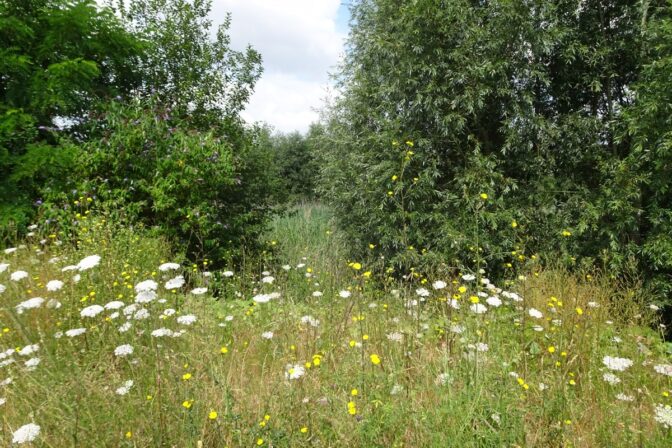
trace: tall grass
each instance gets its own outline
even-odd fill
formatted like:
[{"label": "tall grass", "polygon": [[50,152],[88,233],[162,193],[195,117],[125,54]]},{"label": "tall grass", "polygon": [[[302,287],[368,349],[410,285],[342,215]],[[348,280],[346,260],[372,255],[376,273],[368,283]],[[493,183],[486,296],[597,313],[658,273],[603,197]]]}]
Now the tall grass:
[{"label": "tall grass", "polygon": [[[275,223],[268,237],[275,249],[273,258],[262,264],[268,272],[242,271],[208,273],[203,264],[162,272],[157,267],[171,258],[165,242],[91,218],[77,248],[69,244],[56,245],[57,234],[41,245],[37,236],[11,254],[0,253],[0,261],[10,265],[0,276],[6,288],[2,295],[0,348],[6,351],[0,379],[13,378],[3,389],[1,445],[10,446],[14,430],[32,421],[42,427],[33,447],[269,446],[374,447],[564,446],[593,447],[667,446],[671,433],[656,417],[656,406],[670,404],[671,378],[655,370],[669,363],[669,348],[654,330],[656,313],[642,306],[636,290],[627,290],[602,277],[588,279],[557,270],[535,270],[508,283],[504,291],[488,285],[482,277],[417,278],[410,282],[380,284],[344,256],[347,243],[330,222],[331,211],[319,205],[305,205]],[[127,306],[136,301],[135,285],[150,278],[158,282],[158,298],[129,312],[108,310],[92,318],[80,314],[86,306],[120,300]],[[602,378],[609,372],[602,359],[607,355],[634,361],[624,372],[612,372],[621,382],[611,385]],[[18,313],[15,305],[32,297],[59,300],[61,308],[41,307]],[[61,270],[96,252],[102,258],[99,265],[83,272]],[[171,291],[164,284],[181,273],[191,283]],[[158,327],[185,333],[177,337],[151,336]],[[133,345],[132,356],[114,356],[116,346]],[[62,290],[46,291],[48,280],[64,280]],[[31,344],[40,344],[37,352],[23,357],[18,351]],[[84,335],[55,337],[72,328],[86,328]],[[11,281],[10,274],[21,269],[30,273],[27,279]],[[196,315],[193,325],[180,325],[178,316]],[[134,382],[127,395],[115,393],[128,379]],[[24,365],[32,356],[41,360],[33,371]],[[147,319],[137,319],[140,307],[149,311]],[[197,287],[209,288],[203,296],[190,292]],[[477,305],[484,305],[488,311],[477,315]],[[275,299],[260,295],[280,293]]]}]

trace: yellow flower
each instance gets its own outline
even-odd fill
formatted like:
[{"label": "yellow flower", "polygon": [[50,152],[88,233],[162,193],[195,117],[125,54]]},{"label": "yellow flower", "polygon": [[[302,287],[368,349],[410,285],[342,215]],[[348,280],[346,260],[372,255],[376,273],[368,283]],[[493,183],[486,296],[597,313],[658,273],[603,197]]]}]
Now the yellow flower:
[{"label": "yellow flower", "polygon": [[356,388],[351,390],[351,394],[352,396],[356,396],[358,395],[358,391]]},{"label": "yellow flower", "polygon": [[516,220],[513,220],[511,223],[511,227],[513,228],[517,228],[518,224]]},{"label": "yellow flower", "polygon": [[300,430],[301,433],[306,434],[308,432],[308,428],[306,427],[302,427]]},{"label": "yellow flower", "polygon": [[229,353],[228,352],[228,348],[224,346],[222,346],[220,350],[220,353],[225,354]]},{"label": "yellow flower", "polygon": [[470,300],[473,304],[478,304],[479,302],[479,298],[476,296],[472,296],[471,295]]},{"label": "yellow flower", "polygon": [[548,348],[548,352],[550,353],[554,353],[556,349],[555,348],[554,346],[549,346]]},{"label": "yellow flower", "polygon": [[351,415],[355,415],[357,411],[356,410],[356,406],[354,402],[353,401],[349,401],[347,406],[348,408],[348,413]]},{"label": "yellow flower", "polygon": [[410,140],[408,140],[405,142],[407,146],[412,147],[414,146],[414,142]]},{"label": "yellow flower", "polygon": [[381,362],[381,361],[380,357],[376,354],[371,354],[370,357],[371,362],[375,365],[379,365]]},{"label": "yellow flower", "polygon": [[259,446],[263,445],[264,441],[262,438],[258,438],[256,442],[257,446]]},{"label": "yellow flower", "polygon": [[208,417],[210,420],[214,420],[217,419],[218,415],[218,414],[215,410],[211,410],[209,414],[208,413]]},{"label": "yellow flower", "polygon": [[184,402],[183,400],[182,406],[187,409],[189,409],[191,408],[193,404],[193,400],[185,400]]},{"label": "yellow flower", "polygon": [[364,278],[370,278],[372,274],[371,271],[367,271],[362,274]]},{"label": "yellow flower", "polygon": [[125,437],[128,439],[132,438],[132,433],[133,432],[129,431],[125,433]]},{"label": "yellow flower", "polygon": [[360,270],[362,267],[361,263],[355,262],[354,263],[350,263],[349,265],[352,269],[356,270]]},{"label": "yellow flower", "polygon": [[571,236],[572,235],[570,231],[566,230],[563,230],[562,232],[562,236],[567,237]]},{"label": "yellow flower", "polygon": [[576,312],[578,315],[582,315],[583,313],[583,312],[582,308],[578,307],[576,308]]},{"label": "yellow flower", "polygon": [[398,178],[398,176],[397,175],[393,175],[391,178],[392,181],[396,181]]},{"label": "yellow flower", "polygon": [[458,291],[462,294],[466,292],[467,290],[468,289],[464,286],[460,286],[458,289]]},{"label": "yellow flower", "polygon": [[480,196],[481,199],[486,200],[488,199],[488,195],[485,193],[481,193]]},{"label": "yellow flower", "polygon": [[191,379],[192,375],[190,373],[186,373],[182,376],[182,380],[186,381],[190,379]]}]

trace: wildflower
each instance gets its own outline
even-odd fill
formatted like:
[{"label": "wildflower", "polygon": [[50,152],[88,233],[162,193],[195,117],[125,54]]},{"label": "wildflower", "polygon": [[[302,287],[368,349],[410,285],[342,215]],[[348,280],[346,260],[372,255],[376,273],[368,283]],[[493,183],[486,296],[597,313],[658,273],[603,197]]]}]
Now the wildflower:
[{"label": "wildflower", "polygon": [[182,405],[185,409],[189,409],[191,408],[193,404],[193,400],[187,400],[183,401]]},{"label": "wildflower", "polygon": [[618,371],[624,371],[631,366],[632,366],[633,362],[626,358],[613,357],[609,356],[605,356],[603,359],[603,363],[609,370]]},{"label": "wildflower", "polygon": [[616,395],[615,398],[620,401],[630,402],[634,401],[634,397],[623,393],[620,393]]},{"label": "wildflower", "polygon": [[262,438],[258,438],[256,442],[257,446],[259,446],[263,445],[264,441]]},{"label": "wildflower", "polygon": [[556,350],[554,346],[549,346],[547,350],[548,350],[548,352],[552,354],[555,353]]},{"label": "wildflower", "polygon": [[7,263],[0,263],[0,273],[2,273],[6,271],[10,265]]},{"label": "wildflower", "polygon": [[351,292],[346,290],[342,290],[339,292],[339,296],[342,298],[349,298],[351,296]]},{"label": "wildflower", "polygon": [[3,292],[7,289],[6,288],[4,285],[0,284],[0,294],[5,293]]},{"label": "wildflower", "polygon": [[13,433],[12,443],[21,444],[31,442],[35,440],[38,436],[40,432],[40,426],[32,423],[30,423],[20,427],[20,428]]},{"label": "wildflower", "polygon": [[285,374],[286,379],[291,379],[289,380],[297,379],[304,375],[305,373],[305,369],[302,365],[298,364],[288,364],[286,368],[287,368],[287,370]]},{"label": "wildflower", "polygon": [[115,356],[119,357],[123,357],[131,355],[134,351],[134,349],[131,345],[127,344],[117,346],[114,351]]},{"label": "wildflower", "polygon": [[352,401],[349,401],[347,405],[349,415],[355,415],[357,412],[356,408],[356,404]]},{"label": "wildflower", "polygon": [[435,290],[439,290],[444,289],[447,285],[446,281],[438,280],[432,284],[432,286]]},{"label": "wildflower", "polygon": [[262,333],[261,337],[268,340],[272,339],[274,335],[274,333],[270,331],[265,331],[267,332]]},{"label": "wildflower", "polygon": [[308,428],[306,427],[302,427],[300,430],[301,433],[304,434],[308,433]]},{"label": "wildflower", "polygon": [[603,380],[611,385],[614,385],[619,383],[622,381],[617,376],[610,372],[607,372],[603,374]]},{"label": "wildflower", "polygon": [[185,281],[184,276],[180,275],[167,281],[164,286],[166,290],[173,290],[181,288],[185,283]]},{"label": "wildflower", "polygon": [[28,273],[25,271],[14,271],[10,276],[10,280],[15,281],[19,281],[28,277]]},{"label": "wildflower", "polygon": [[118,330],[121,333],[127,332],[132,326],[132,324],[129,320],[129,322],[126,322],[119,327]]},{"label": "wildflower", "polygon": [[482,314],[486,312],[487,311],[487,307],[484,305],[479,303],[475,303],[470,306],[470,309],[473,313],[478,314]]},{"label": "wildflower", "polygon": [[122,396],[127,394],[130,390],[133,387],[134,383],[132,380],[128,380],[124,382],[124,383],[121,387],[117,388],[115,392],[116,394]]},{"label": "wildflower", "polygon": [[511,225],[511,227],[515,229],[516,227],[517,229],[518,224],[516,220],[512,220]]},{"label": "wildflower", "polygon": [[562,232],[562,236],[567,237],[571,236],[572,235],[570,231],[566,230],[563,230]]},{"label": "wildflower", "polygon": [[151,332],[151,336],[156,337],[169,337],[174,335],[173,331],[169,329],[164,328],[160,328]]},{"label": "wildflower", "polygon": [[19,349],[18,353],[20,356],[28,356],[38,351],[39,349],[39,344],[32,344],[34,345],[30,345],[23,347],[20,351]]},{"label": "wildflower", "polygon": [[51,292],[60,290],[63,286],[64,284],[62,281],[58,280],[50,280],[46,285],[46,289]]},{"label": "wildflower", "polygon": [[235,274],[231,271],[227,271],[229,270],[225,271],[224,271],[222,275],[225,277],[229,278],[233,276]]},{"label": "wildflower", "polygon": [[380,357],[376,354],[371,354],[370,357],[371,362],[375,365],[379,365],[381,362],[381,361]]},{"label": "wildflower", "polygon": [[481,193],[480,196],[481,199],[486,200],[488,199],[488,195],[485,193]]},{"label": "wildflower", "polygon": [[316,297],[320,297],[324,294],[320,291],[314,291],[312,294],[312,296],[318,298]]},{"label": "wildflower", "polygon": [[578,307],[577,306],[575,310],[576,312],[579,316],[583,314],[583,312],[582,308]]},{"label": "wildflower", "polygon": [[214,420],[217,419],[218,415],[218,414],[215,410],[211,410],[208,415],[208,417],[210,420]]},{"label": "wildflower", "polygon": [[502,305],[502,302],[500,298],[495,296],[491,296],[486,299],[486,303],[491,306],[494,307],[498,307]]},{"label": "wildflower", "polygon": [[100,263],[101,257],[97,255],[94,255],[83,258],[77,265],[77,270],[82,271],[88,270],[96,266]]},{"label": "wildflower", "polygon": [[183,381],[187,381],[191,379],[192,378],[192,374],[190,373],[185,373],[182,377],[182,379]]},{"label": "wildflower", "polygon": [[656,365],[654,366],[654,370],[658,373],[662,375],[666,375],[667,376],[672,377],[672,365],[668,364],[659,364],[661,365]]},{"label": "wildflower", "polygon": [[435,385],[439,386],[443,386],[452,383],[452,377],[447,373],[440,373],[434,381]]},{"label": "wildflower", "polygon": [[655,410],[655,414],[654,418],[657,422],[661,424],[667,428],[672,428],[672,407],[669,405],[657,404]]},{"label": "wildflower", "polygon": [[404,389],[402,385],[398,384],[395,384],[392,388],[390,392],[390,395],[397,395],[403,392]]},{"label": "wildflower", "polygon": [[191,290],[191,294],[197,295],[201,295],[206,293],[208,289],[205,287],[198,287],[200,288],[195,288]]},{"label": "wildflower", "polygon": [[396,332],[391,332],[393,333],[389,333],[386,335],[388,340],[395,342],[402,342],[403,338],[403,337],[402,333]]},{"label": "wildflower", "polygon": [[140,304],[149,303],[156,299],[158,297],[156,292],[152,290],[148,290],[146,291],[142,291],[138,292],[135,298],[135,302]]},{"label": "wildflower", "polygon": [[320,321],[309,315],[308,315],[301,317],[301,322],[304,324],[308,324],[314,327],[318,327],[320,323]]},{"label": "wildflower", "polygon": [[[466,274],[461,276],[462,280],[469,282],[474,281],[476,277],[474,275],[470,274]],[[466,292],[466,287],[465,290]]]},{"label": "wildflower", "polygon": [[103,306],[105,307],[104,308],[108,310],[116,310],[121,308],[125,306],[124,302],[118,301],[112,301]]},{"label": "wildflower", "polygon": [[135,285],[135,289],[136,293],[151,291],[155,291],[158,287],[158,285],[156,281],[150,279],[148,280],[142,281],[138,283]]},{"label": "wildflower", "polygon": [[538,310],[534,308],[530,308],[528,311],[529,316],[539,319],[543,318],[543,314]]},{"label": "wildflower", "polygon": [[104,311],[104,307],[96,304],[87,307],[81,310],[80,315],[83,317],[88,317],[92,318]]},{"label": "wildflower", "polygon": [[26,310],[31,309],[35,309],[41,307],[45,300],[40,297],[35,297],[20,303],[15,307],[17,314],[22,314]]},{"label": "wildflower", "polygon": [[86,328],[75,328],[77,329],[72,329],[65,331],[65,335],[70,338],[78,336],[83,334],[87,331]]},{"label": "wildflower", "polygon": [[257,294],[259,295],[255,295],[252,300],[257,303],[266,303],[270,301],[271,300],[271,296],[268,294]]},{"label": "wildflower", "polygon": [[197,317],[193,315],[185,315],[177,317],[177,321],[178,323],[184,325],[192,325],[197,319]]},{"label": "wildflower", "polygon": [[28,360],[23,364],[30,370],[33,370],[39,365],[41,361],[40,358],[32,358]]},{"label": "wildflower", "polygon": [[430,292],[425,288],[419,288],[417,289],[416,290],[416,294],[419,296],[424,298],[429,296],[430,294]]},{"label": "wildflower", "polygon": [[158,271],[164,272],[172,270],[177,270],[181,267],[178,263],[174,263],[170,262],[169,263],[165,263],[160,265],[158,269],[160,270]]},{"label": "wildflower", "polygon": [[136,311],[133,316],[133,319],[138,320],[142,320],[146,319],[150,317],[150,314],[148,310],[144,308],[143,308]]},{"label": "wildflower", "polygon": [[361,263],[355,262],[354,263],[350,263],[349,265],[352,269],[356,270],[360,270],[362,267]]}]

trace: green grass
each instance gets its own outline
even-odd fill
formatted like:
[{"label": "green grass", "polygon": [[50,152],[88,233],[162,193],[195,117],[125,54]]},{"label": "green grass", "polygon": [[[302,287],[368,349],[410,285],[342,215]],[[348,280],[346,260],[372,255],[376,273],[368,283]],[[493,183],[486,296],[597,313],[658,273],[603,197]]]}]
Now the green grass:
[{"label": "green grass", "polygon": [[[0,261],[11,265],[0,277],[7,289],[0,296],[1,349],[18,349],[39,343],[39,350],[30,356],[10,355],[15,362],[1,368],[0,380],[11,376],[13,382],[1,389],[3,422],[0,446],[10,446],[13,430],[32,421],[42,428],[32,446],[211,447],[314,447],[440,447],[561,446],[594,447],[667,446],[671,432],[654,419],[655,405],[670,404],[671,377],[657,373],[653,366],[670,363],[667,346],[650,326],[656,320],[653,311],[642,308],[638,294],[598,277],[589,281],[558,270],[544,271],[538,268],[505,286],[525,299],[519,303],[501,296],[504,304],[479,315],[468,310],[483,287],[458,277],[444,278],[446,289],[433,290],[434,277],[401,283],[366,278],[366,262],[360,271],[350,268],[345,257],[348,242],[336,231],[328,208],[310,203],[277,220],[267,237],[275,251],[261,266],[226,277],[220,272],[204,275],[207,266],[183,266],[179,271],[161,272],[157,266],[170,259],[169,248],[164,242],[90,218],[78,247],[54,244],[54,237],[39,254],[39,236],[12,254],[0,253]],[[148,278],[159,282],[158,299],[144,305],[151,315],[145,320],[133,320],[128,332],[118,332],[126,317],[110,318],[111,310],[89,319],[79,313],[86,306],[120,300],[130,305],[135,299],[134,285]],[[624,357],[635,362],[624,372],[614,372],[622,382],[611,386],[603,380],[605,355]],[[102,257],[100,265],[82,273],[79,283],[60,268],[95,253]],[[14,306],[31,297],[60,300],[59,309],[43,307],[18,314]],[[164,288],[165,281],[181,273],[191,282],[173,293]],[[155,338],[150,332],[160,327],[186,331],[181,337]],[[84,336],[55,338],[56,333],[79,327],[88,329]],[[135,347],[130,357],[116,357],[113,350],[122,343]],[[287,379],[288,366],[297,364],[306,370],[299,379]],[[251,300],[260,293],[281,293],[266,304]],[[30,273],[28,278],[15,283],[8,276],[20,268]],[[198,318],[192,326],[179,325],[176,317],[191,314]],[[60,291],[46,291],[45,284],[57,278],[65,283]],[[114,391],[127,380],[135,382],[128,394],[121,396]],[[23,363],[32,356],[41,359],[36,369],[28,372]],[[190,294],[191,287],[209,287],[205,295]],[[305,315],[320,321],[316,328],[301,321]],[[422,303],[416,289],[427,288],[429,296]],[[274,283],[262,283],[263,269],[268,271]],[[615,399],[619,392],[632,397],[631,403]],[[178,310],[175,315],[161,317],[166,307]],[[540,319],[529,316],[532,307],[544,314]],[[448,306],[454,296],[460,305],[459,311]],[[477,351],[477,344],[487,344],[487,351]],[[263,339],[263,332],[273,332],[272,339]],[[216,299],[209,293],[216,289],[222,293]]]}]

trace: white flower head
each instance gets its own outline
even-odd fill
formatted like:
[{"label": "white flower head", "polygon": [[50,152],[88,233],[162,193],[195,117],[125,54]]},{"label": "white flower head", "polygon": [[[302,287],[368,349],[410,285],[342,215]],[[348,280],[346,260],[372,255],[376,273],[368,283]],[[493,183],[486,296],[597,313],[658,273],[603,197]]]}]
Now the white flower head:
[{"label": "white flower head", "polygon": [[432,287],[436,290],[441,290],[445,288],[446,288],[447,284],[446,282],[441,280],[436,280],[432,285]]},{"label": "white flower head", "polygon": [[305,373],[305,368],[300,364],[288,364],[286,367],[285,378],[291,380],[298,379],[304,375]]},{"label": "white flower head", "polygon": [[538,310],[534,308],[530,308],[528,311],[529,316],[539,319],[543,318],[543,314]]},{"label": "white flower head", "polygon": [[468,282],[474,281],[476,278],[474,275],[470,274],[466,274],[461,276],[462,280]]},{"label": "white flower head", "polygon": [[347,290],[342,290],[339,292],[339,296],[342,298],[349,298],[351,296],[351,292]]},{"label": "white flower head", "polygon": [[320,321],[312,316],[310,315],[306,315],[301,318],[301,322],[304,324],[307,324],[313,327],[318,327],[320,323]]},{"label": "white flower head", "polygon": [[502,305],[502,302],[500,298],[496,296],[490,296],[486,299],[486,303],[491,306],[494,307],[498,307]]},{"label": "white flower head", "polygon": [[46,285],[46,289],[49,291],[56,291],[60,290],[63,286],[64,284],[62,281],[58,280],[50,280]]},{"label": "white flower head", "polygon": [[275,278],[267,275],[261,279],[261,282],[267,284],[271,284],[274,282]]},{"label": "white flower head", "polygon": [[0,263],[0,273],[2,273],[6,271],[10,265],[7,263]]},{"label": "white flower head", "polygon": [[20,303],[15,307],[17,314],[22,314],[26,310],[40,308],[45,301],[46,300],[40,297],[35,297]]},{"label": "white flower head", "polygon": [[173,336],[173,334],[172,330],[164,328],[160,328],[151,332],[151,336],[156,337],[168,337]]},{"label": "white flower head", "polygon": [[191,290],[191,294],[198,295],[202,295],[206,293],[208,289],[205,287],[198,287],[200,288],[195,288]]},{"label": "white flower head", "polygon": [[184,316],[180,316],[176,319],[179,324],[184,325],[191,325],[197,321],[197,317],[194,315],[182,315]]},{"label": "white flower head", "polygon": [[4,250],[4,253],[7,254],[11,254],[17,251],[17,248],[15,247],[11,247],[13,248],[8,248]]},{"label": "white flower head", "polygon": [[18,353],[20,356],[28,356],[38,351],[39,349],[39,344],[32,344],[34,345],[30,345],[23,347],[20,351],[19,349]]},{"label": "white flower head", "polygon": [[83,334],[87,332],[86,328],[78,328],[74,329],[66,330],[65,335],[68,337],[72,338]]},{"label": "white flower head", "polygon": [[10,280],[15,281],[19,281],[24,279],[28,277],[28,273],[25,271],[20,270],[13,272],[10,276]]},{"label": "white flower head", "polygon": [[83,317],[87,317],[92,318],[103,312],[104,310],[103,306],[95,304],[87,307],[81,310],[80,315]]},{"label": "white flower head", "polygon": [[124,307],[126,303],[119,301],[112,301],[103,306],[105,307],[104,308],[108,310],[116,310]]},{"label": "white flower head", "polygon": [[115,356],[120,357],[125,357],[130,355],[134,353],[134,348],[129,344],[125,344],[119,346],[115,348],[114,352]]},{"label": "white flower head", "polygon": [[669,405],[657,404],[655,410],[655,414],[654,418],[657,422],[661,424],[667,428],[672,428],[672,407]]},{"label": "white flower head", "polygon": [[172,290],[181,288],[185,283],[185,278],[181,275],[179,275],[167,281],[164,286],[168,290]]},{"label": "white flower head", "polygon": [[33,441],[39,436],[40,432],[40,426],[33,423],[30,423],[22,426],[13,433],[12,443],[17,444],[21,444],[28,443]]},{"label": "white flower head", "polygon": [[117,388],[115,392],[116,394],[122,396],[127,394],[130,390],[133,387],[134,383],[132,380],[128,380],[124,382],[124,383],[121,387]]},{"label": "white flower head", "polygon": [[633,365],[633,361],[629,359],[625,358],[614,357],[608,356],[603,357],[603,363],[609,370],[616,371],[624,371]]},{"label": "white flower head", "polygon": [[654,370],[659,374],[667,376],[672,377],[672,365],[668,364],[659,364],[661,365],[656,365],[654,366]]},{"label": "white flower head", "polygon": [[166,272],[172,270],[177,270],[181,267],[178,263],[174,263],[170,262],[169,263],[165,263],[160,265],[158,269],[162,272]]},{"label": "white flower head", "polygon": [[135,298],[135,302],[143,304],[144,303],[149,303],[156,299],[157,297],[157,293],[153,290],[145,290],[137,293]]},{"label": "white flower head", "polygon": [[93,255],[86,257],[80,261],[77,265],[79,271],[85,271],[97,266],[100,262],[101,258],[99,255]]},{"label": "white flower head", "polygon": [[471,311],[476,314],[482,314],[486,312],[487,311],[487,307],[481,303],[471,304],[470,309]]},{"label": "white flower head", "polygon": [[135,285],[135,289],[136,293],[152,291],[156,291],[158,287],[158,285],[156,281],[149,279],[150,280],[145,280]]},{"label": "white flower head", "polygon": [[274,333],[270,331],[265,331],[267,332],[262,333],[261,337],[268,340],[272,339],[274,335]]},{"label": "white flower head", "polygon": [[233,277],[234,273],[233,271],[227,270],[228,271],[224,271],[222,275],[228,278]]}]

